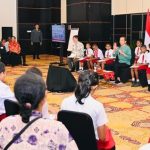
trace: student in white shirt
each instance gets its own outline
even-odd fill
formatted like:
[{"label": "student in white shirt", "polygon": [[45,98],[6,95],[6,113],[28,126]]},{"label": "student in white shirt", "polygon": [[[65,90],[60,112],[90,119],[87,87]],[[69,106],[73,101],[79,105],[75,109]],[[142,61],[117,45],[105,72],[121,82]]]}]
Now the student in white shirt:
[{"label": "student in white shirt", "polygon": [[141,41],[140,39],[136,41],[135,55],[135,61],[137,61],[141,53],[141,46],[143,45],[142,40]]},{"label": "student in white shirt", "polygon": [[150,52],[148,53],[147,54],[147,64],[148,62],[147,74],[148,88],[149,93],[150,91]]},{"label": "student in white shirt", "polygon": [[92,48],[94,52],[93,58],[91,59],[90,60],[90,64],[92,68],[93,70],[94,68],[94,64],[98,64],[98,60],[100,60],[104,59],[104,56],[102,50],[101,51],[96,43],[92,45]]},{"label": "student in white shirt", "polygon": [[6,76],[5,65],[4,63],[0,62],[0,115],[4,115],[6,112],[5,113],[4,101],[7,99],[14,101],[16,101],[16,99],[13,92],[11,91],[9,86],[4,83],[4,80]]},{"label": "student in white shirt", "polygon": [[106,69],[105,68],[105,64],[108,66],[113,64],[114,63],[113,54],[113,50],[110,48],[112,47],[110,43],[106,43],[105,48],[106,48],[104,61],[102,61],[101,66],[102,70]]},{"label": "student in white shirt", "polygon": [[[78,84],[75,91],[74,95],[71,96],[65,99],[64,100],[61,105],[61,110],[67,110],[71,111],[80,112],[86,113],[92,117],[90,118],[92,118],[95,131],[96,139],[98,142],[98,146],[99,144],[101,149],[107,148],[106,147],[105,142],[107,141],[107,147],[109,144],[109,148],[108,146],[107,149],[111,149],[115,145],[113,140],[112,144],[108,143],[110,142],[108,139],[108,141],[106,140],[107,130],[106,124],[108,121],[107,117],[103,104],[94,99],[91,94],[95,91],[99,83],[98,73],[88,71],[84,71],[79,75]],[[103,143],[102,145],[100,144]]]},{"label": "student in white shirt", "polygon": [[83,70],[83,65],[86,61],[87,62],[88,68],[91,69],[90,63],[89,62],[90,58],[92,58],[94,54],[92,49],[91,48],[91,44],[90,43],[86,43],[86,46],[85,57],[80,60],[79,63],[79,70]]},{"label": "student in white shirt", "polygon": [[131,68],[132,83],[133,84],[130,86],[135,87],[141,86],[140,85],[139,79],[138,70],[147,70],[147,66],[148,68],[147,63],[147,49],[145,45],[144,44],[141,48],[141,53],[138,60],[137,59],[137,64],[135,63]]}]

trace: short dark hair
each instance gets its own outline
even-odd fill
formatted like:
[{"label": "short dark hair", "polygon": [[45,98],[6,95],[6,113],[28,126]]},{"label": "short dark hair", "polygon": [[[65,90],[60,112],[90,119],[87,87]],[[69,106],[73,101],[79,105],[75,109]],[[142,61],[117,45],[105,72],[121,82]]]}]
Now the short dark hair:
[{"label": "short dark hair", "polygon": [[41,70],[39,68],[35,67],[33,67],[29,68],[26,72],[27,73],[33,73],[38,75],[42,77],[43,76]]},{"label": "short dark hair", "polygon": [[15,35],[14,37],[13,35],[12,38],[16,39]]},{"label": "short dark hair", "polygon": [[0,62],[0,73],[4,73],[5,71],[5,64],[2,62]]},{"label": "short dark hair", "polygon": [[98,44],[97,43],[93,43],[92,46],[97,46],[98,48]]},{"label": "short dark hair", "polygon": [[75,35],[72,37],[78,39],[79,38],[78,35]]},{"label": "short dark hair", "polygon": [[149,49],[150,48],[150,44],[148,44]]},{"label": "short dark hair", "polygon": [[108,45],[112,47],[111,42],[110,44],[109,42],[105,44],[105,46]]},{"label": "short dark hair", "polygon": [[143,43],[142,39],[137,39],[136,43],[137,42],[140,41],[138,42]]},{"label": "short dark hair", "polygon": [[75,90],[75,96],[77,100],[78,103],[82,105],[85,104],[82,102],[82,98],[83,99],[89,96],[89,95],[91,91],[91,87],[94,86],[98,85],[99,83],[99,78],[97,73],[95,72],[85,71],[79,75],[78,82],[77,86]]},{"label": "short dark hair", "polygon": [[25,74],[18,78],[15,84],[14,89],[15,96],[19,103],[20,107],[20,116],[22,117],[22,121],[25,123],[28,123],[33,110],[37,109],[39,105],[39,104],[44,97],[45,96],[46,86],[44,80],[40,76],[33,73],[29,74]]},{"label": "short dark hair", "polygon": [[125,41],[127,41],[127,40],[126,36],[122,36],[119,38],[124,38]]},{"label": "short dark hair", "polygon": [[147,46],[146,45],[142,45],[141,48],[146,48],[147,50]]}]

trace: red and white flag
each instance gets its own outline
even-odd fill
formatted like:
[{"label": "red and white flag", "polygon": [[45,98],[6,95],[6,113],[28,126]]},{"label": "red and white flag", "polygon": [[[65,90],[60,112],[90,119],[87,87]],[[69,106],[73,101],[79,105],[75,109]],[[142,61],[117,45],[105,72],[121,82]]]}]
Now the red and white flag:
[{"label": "red and white flag", "polygon": [[148,48],[149,49],[148,45],[150,44],[150,13],[148,9],[147,15],[146,24],[145,37],[145,42],[144,43]]}]

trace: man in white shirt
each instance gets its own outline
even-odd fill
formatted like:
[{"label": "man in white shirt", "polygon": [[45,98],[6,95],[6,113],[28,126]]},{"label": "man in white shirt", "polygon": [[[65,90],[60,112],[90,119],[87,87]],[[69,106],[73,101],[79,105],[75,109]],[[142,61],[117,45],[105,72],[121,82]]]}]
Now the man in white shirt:
[{"label": "man in white shirt", "polygon": [[16,99],[13,92],[11,91],[9,86],[7,86],[4,82],[4,80],[6,76],[5,67],[4,63],[0,62],[0,115],[6,114],[5,113],[4,101],[7,99],[14,101],[16,101]]},{"label": "man in white shirt", "polygon": [[71,69],[69,70],[73,72],[75,69],[77,72],[77,69],[78,71],[77,66],[79,62],[79,59],[82,58],[83,58],[84,54],[84,47],[83,43],[79,42],[78,37],[76,34],[73,38],[73,44],[74,42],[72,49],[70,57],[69,55],[67,59],[69,68]]}]

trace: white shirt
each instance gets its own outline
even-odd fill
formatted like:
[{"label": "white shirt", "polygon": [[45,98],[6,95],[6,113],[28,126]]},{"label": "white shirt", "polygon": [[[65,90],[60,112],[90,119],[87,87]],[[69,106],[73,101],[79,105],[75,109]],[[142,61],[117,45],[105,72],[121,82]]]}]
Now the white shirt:
[{"label": "white shirt", "polygon": [[141,53],[137,62],[138,63],[142,64],[146,64],[147,62],[147,52],[143,53]]},{"label": "white shirt", "polygon": [[139,57],[141,53],[141,47],[136,47],[135,50],[135,56]]},{"label": "white shirt", "polygon": [[83,58],[84,54],[84,47],[83,43],[79,42],[75,44],[74,43],[72,48],[71,55],[68,57],[75,58]]},{"label": "white shirt", "polygon": [[9,86],[8,86],[4,83],[1,81],[0,82],[0,116],[1,114],[5,114],[4,100],[5,101],[7,99],[14,101],[17,101],[15,97],[13,92],[11,91]]},{"label": "white shirt", "polygon": [[[95,58],[103,59],[104,57],[102,50],[98,49],[97,51],[95,49],[94,54]],[[98,53],[96,52],[98,51]]]},{"label": "white shirt", "polygon": [[82,100],[85,103],[82,105],[77,102],[76,103],[76,99],[75,95],[73,95],[65,99],[64,100],[61,105],[61,110],[67,110],[71,111],[87,113],[92,118],[95,132],[96,137],[97,141],[99,139],[98,135],[97,130],[98,127],[104,125],[108,122],[107,116],[105,110],[103,106],[103,104],[102,104],[94,99],[94,98],[90,97],[92,96],[90,95],[86,98]]},{"label": "white shirt", "polygon": [[105,58],[112,58],[113,56],[113,50],[111,48],[110,50],[106,50],[105,54]]},{"label": "white shirt", "polygon": [[146,63],[148,63],[150,69],[150,51],[148,54],[147,52],[146,59]]},{"label": "white shirt", "polygon": [[94,55],[94,53],[92,49],[90,48],[88,49],[86,49],[86,56],[90,57]]},{"label": "white shirt", "polygon": [[6,52],[9,52],[9,43],[8,40],[5,44]]},{"label": "white shirt", "polygon": [[150,144],[145,144],[147,145],[143,145],[139,150],[150,150]]}]

